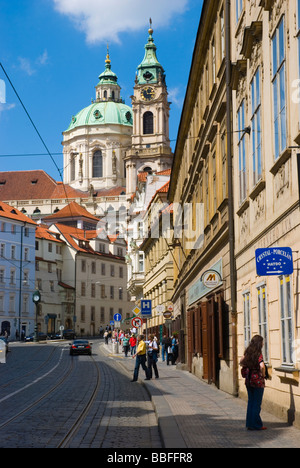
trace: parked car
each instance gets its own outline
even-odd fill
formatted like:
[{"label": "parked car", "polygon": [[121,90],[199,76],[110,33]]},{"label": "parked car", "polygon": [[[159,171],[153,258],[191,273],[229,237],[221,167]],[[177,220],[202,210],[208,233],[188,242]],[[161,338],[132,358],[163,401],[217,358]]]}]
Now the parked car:
[{"label": "parked car", "polygon": [[74,330],[70,329],[67,329],[63,331],[63,338],[68,339],[72,339],[73,341],[76,337],[76,334]]},{"label": "parked car", "polygon": [[92,343],[87,340],[81,339],[77,340],[74,340],[72,344],[70,344],[70,355],[81,354],[86,354],[91,355],[92,353]]},{"label": "parked car", "polygon": [[[43,341],[47,340],[48,337],[47,334],[46,334],[42,332],[38,332],[38,341]],[[33,342],[34,340],[35,333],[31,333],[31,334],[25,337],[25,342]]]}]

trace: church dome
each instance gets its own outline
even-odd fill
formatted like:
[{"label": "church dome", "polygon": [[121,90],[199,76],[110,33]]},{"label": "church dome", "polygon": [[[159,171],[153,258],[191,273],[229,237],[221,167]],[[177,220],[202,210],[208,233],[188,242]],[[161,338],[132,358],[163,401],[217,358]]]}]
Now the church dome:
[{"label": "church dome", "polygon": [[90,126],[111,124],[122,125],[132,127],[133,121],[132,109],[122,102],[108,101],[102,101],[93,103],[76,114],[72,119],[67,131],[73,130],[76,128],[89,125]]},{"label": "church dome", "polygon": [[123,125],[127,127],[133,127],[133,117],[131,107],[127,106],[120,96],[120,87],[118,83],[117,75],[111,70],[111,62],[108,50],[105,62],[105,71],[99,75],[99,81],[96,87],[96,100],[89,106],[85,108],[72,117],[72,119],[67,131],[73,130],[79,127],[86,126],[105,125],[110,124]]}]

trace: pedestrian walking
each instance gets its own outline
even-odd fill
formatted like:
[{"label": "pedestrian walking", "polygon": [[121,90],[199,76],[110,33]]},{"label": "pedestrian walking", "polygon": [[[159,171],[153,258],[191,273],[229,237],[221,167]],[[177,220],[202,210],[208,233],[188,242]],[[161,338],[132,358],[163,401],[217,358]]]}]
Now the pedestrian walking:
[{"label": "pedestrian walking", "polygon": [[164,333],[161,344],[162,350],[162,361],[164,362],[166,360],[167,354],[167,350],[166,343],[167,335],[165,334]]},{"label": "pedestrian walking", "polygon": [[153,375],[152,368],[153,368],[155,376],[155,378],[159,379],[159,375],[157,367],[158,355],[158,344],[153,334],[152,333],[149,337],[150,339],[148,345],[147,358],[148,356],[148,374],[150,379],[151,379]]},{"label": "pedestrian walking", "polygon": [[240,363],[242,367],[241,373],[245,380],[245,384],[247,388],[248,396],[248,400],[246,420],[246,427],[250,430],[262,430],[267,429],[263,425],[260,415],[262,401],[265,387],[266,369],[263,359],[262,351],[263,343],[263,338],[259,335],[255,335],[248,346]]},{"label": "pedestrian walking", "polygon": [[150,380],[149,376],[149,372],[147,367],[146,364],[146,344],[144,340],[144,335],[139,335],[137,340],[138,344],[137,351],[132,357],[136,357],[136,361],[133,378],[130,382],[135,382],[138,380],[139,368],[141,365],[145,372],[146,378],[146,380]]},{"label": "pedestrian walking", "polygon": [[123,348],[125,355],[126,358],[128,356],[128,352],[130,347],[129,341],[129,337],[127,333],[125,333],[125,335],[123,339]]},{"label": "pedestrian walking", "polygon": [[177,338],[175,334],[173,334],[172,337],[172,365],[175,365],[176,361],[178,357],[178,342]]},{"label": "pedestrian walking", "polygon": [[104,333],[105,344],[108,345],[109,332],[106,330]]},{"label": "pedestrian walking", "polygon": [[130,346],[131,356],[133,356],[136,352],[136,347],[137,339],[135,335],[134,334],[130,337],[129,344],[130,342]]},{"label": "pedestrian walking", "polygon": [[171,337],[166,337],[165,344],[165,348],[167,353],[167,357],[166,362],[167,360],[167,365],[169,365],[170,361],[172,362],[173,355],[172,350],[172,341]]}]

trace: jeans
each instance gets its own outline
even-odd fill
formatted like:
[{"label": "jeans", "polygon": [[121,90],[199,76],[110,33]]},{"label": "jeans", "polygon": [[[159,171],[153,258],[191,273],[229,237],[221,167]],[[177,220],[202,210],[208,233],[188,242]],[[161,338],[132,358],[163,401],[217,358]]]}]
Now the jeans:
[{"label": "jeans", "polygon": [[248,395],[248,401],[246,421],[246,427],[250,429],[254,429],[258,430],[262,428],[263,424],[260,415],[262,401],[264,392],[264,388],[247,387]]},{"label": "jeans", "polygon": [[156,378],[159,378],[159,375],[157,367],[157,352],[153,351],[150,355],[150,353],[148,353],[148,377],[151,378],[152,378],[153,373],[152,372],[152,368],[153,368],[155,375]]},{"label": "jeans", "polygon": [[146,365],[146,354],[142,355],[137,355],[136,358],[136,362],[134,372],[133,380],[138,380],[139,368],[141,365],[146,375],[146,378],[149,378],[149,373],[148,369]]},{"label": "jeans", "polygon": [[162,346],[162,361],[165,361],[165,359],[167,355],[167,351],[164,344]]}]

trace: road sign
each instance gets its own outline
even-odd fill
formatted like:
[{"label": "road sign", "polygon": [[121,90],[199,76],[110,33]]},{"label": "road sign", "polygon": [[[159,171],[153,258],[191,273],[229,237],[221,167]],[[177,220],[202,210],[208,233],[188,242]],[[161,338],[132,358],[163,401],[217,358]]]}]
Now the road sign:
[{"label": "road sign", "polygon": [[119,321],[115,321],[114,324],[114,328],[120,328],[121,324],[121,322]]},{"label": "road sign", "polygon": [[141,318],[140,317],[136,317],[131,320],[131,325],[135,328],[139,328],[141,327],[143,322]]},{"label": "road sign", "polygon": [[164,318],[167,319],[171,319],[172,315],[172,312],[171,311],[167,311],[163,313]]},{"label": "road sign", "polygon": [[256,270],[258,276],[281,275],[289,275],[293,273],[293,262],[292,249],[288,247],[273,247],[271,248],[264,248],[256,249],[255,253],[256,263]]},{"label": "road sign", "polygon": [[159,313],[163,313],[165,310],[165,305],[157,305],[156,307],[156,311]]},{"label": "road sign", "polygon": [[141,300],[141,316],[144,317],[151,317],[152,315],[152,301],[150,300]]},{"label": "road sign", "polygon": [[115,313],[113,317],[115,322],[121,322],[122,318],[122,315],[118,313]]},{"label": "road sign", "polygon": [[134,315],[139,315],[141,311],[141,310],[137,305],[132,311]]}]

